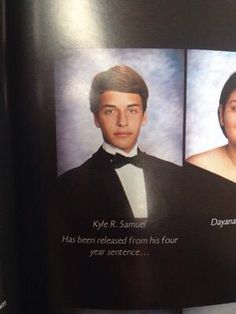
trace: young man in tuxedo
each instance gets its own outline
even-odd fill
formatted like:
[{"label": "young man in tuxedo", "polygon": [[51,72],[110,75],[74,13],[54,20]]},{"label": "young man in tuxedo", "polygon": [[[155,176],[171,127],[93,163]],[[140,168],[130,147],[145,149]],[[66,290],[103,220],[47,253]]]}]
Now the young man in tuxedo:
[{"label": "young man in tuxedo", "polygon": [[158,220],[158,224],[162,222],[162,218],[166,218],[175,211],[179,204],[180,167],[141,152],[137,145],[140,130],[147,123],[147,109],[148,89],[143,78],[133,69],[125,65],[118,65],[98,74],[93,79],[90,92],[90,109],[94,116],[95,125],[101,130],[104,141],[99,150],[88,160],[82,165],[63,174],[59,179],[61,189],[60,194],[66,196],[66,207],[69,212],[74,211],[75,217],[79,215],[85,219],[90,218],[131,219],[142,218]]},{"label": "young man in tuxedo", "polygon": [[[57,211],[60,243],[59,247],[60,265],[59,277],[62,278],[62,299],[70,306],[104,308],[144,308],[172,306],[180,300],[176,276],[179,272],[175,251],[166,249],[165,245],[154,245],[155,239],[169,236],[176,237],[174,225],[178,222],[178,217],[180,204],[181,168],[171,163],[146,154],[138,148],[137,143],[140,131],[147,121],[147,115],[146,111],[148,95],[148,89],[144,80],[137,72],[128,66],[118,65],[96,75],[92,83],[90,93],[90,108],[93,114],[96,127],[100,128],[103,136],[104,142],[97,152],[82,165],[65,173],[58,178]],[[152,245],[140,246],[135,242],[137,238],[148,239],[150,235],[154,239]],[[128,243],[130,238],[134,243]],[[100,243],[100,239],[106,242]]]}]

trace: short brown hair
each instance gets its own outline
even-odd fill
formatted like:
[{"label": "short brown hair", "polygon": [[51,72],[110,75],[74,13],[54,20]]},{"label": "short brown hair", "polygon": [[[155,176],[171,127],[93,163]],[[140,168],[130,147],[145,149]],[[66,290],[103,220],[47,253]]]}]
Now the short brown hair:
[{"label": "short brown hair", "polygon": [[100,99],[100,95],[106,91],[110,90],[127,93],[132,93],[140,95],[142,100],[142,104],[143,112],[145,112],[147,105],[148,93],[148,89],[143,77],[130,67],[126,65],[117,65],[105,71],[98,73],[94,78],[92,82],[89,96],[90,104],[90,109],[95,115],[98,111]]}]

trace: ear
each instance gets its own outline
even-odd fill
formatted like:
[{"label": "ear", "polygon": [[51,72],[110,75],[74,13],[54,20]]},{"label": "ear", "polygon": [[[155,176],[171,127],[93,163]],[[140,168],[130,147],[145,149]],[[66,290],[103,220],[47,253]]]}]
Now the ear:
[{"label": "ear", "polygon": [[220,104],[218,109],[219,113],[219,121],[221,126],[224,126],[224,116],[223,115],[224,111],[223,106],[224,105]]},{"label": "ear", "polygon": [[96,127],[99,128],[100,128],[100,126],[97,115],[95,114],[93,114],[94,122]]},{"label": "ear", "polygon": [[145,111],[142,118],[142,126],[145,126],[147,122],[147,112]]}]

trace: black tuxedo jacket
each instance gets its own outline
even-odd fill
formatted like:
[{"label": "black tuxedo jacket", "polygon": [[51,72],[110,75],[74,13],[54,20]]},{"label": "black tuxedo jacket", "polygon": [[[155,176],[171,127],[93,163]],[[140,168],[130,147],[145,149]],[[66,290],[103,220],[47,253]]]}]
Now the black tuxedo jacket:
[{"label": "black tuxedo jacket", "polygon": [[[79,217],[85,219],[95,218],[128,219],[135,219],[124,190],[118,176],[111,163],[109,154],[100,148],[93,156],[82,165],[63,174],[59,179],[59,190],[58,194],[63,204],[64,209],[75,217]],[[147,198],[148,219],[154,221],[160,225],[164,219],[177,213],[181,202],[181,168],[169,162],[164,161],[139,151],[141,162],[143,167]]]},{"label": "black tuxedo jacket", "polygon": [[[97,219],[106,221],[113,220],[118,221],[123,220],[127,222],[141,221],[134,217],[127,198],[119,179],[110,161],[111,156],[101,148],[82,165],[63,174],[58,180],[57,206],[58,228],[58,243],[63,235],[72,237],[97,238],[105,237],[112,238],[122,238],[132,236],[136,238],[162,237],[163,236],[178,237],[178,231],[181,203],[181,168],[173,164],[148,155],[139,151],[144,173],[146,187],[148,214],[147,225],[146,229],[102,229],[98,231],[93,228],[93,221]],[[114,308],[133,309],[167,307],[173,306],[180,301],[180,282],[176,276],[180,276],[178,246],[145,245],[105,246],[64,243],[60,242],[56,264],[59,265],[57,278],[60,278],[61,290],[60,300],[72,306],[96,308]],[[145,254],[141,256],[96,256],[89,259],[89,252],[91,248],[114,249],[139,249]]]}]

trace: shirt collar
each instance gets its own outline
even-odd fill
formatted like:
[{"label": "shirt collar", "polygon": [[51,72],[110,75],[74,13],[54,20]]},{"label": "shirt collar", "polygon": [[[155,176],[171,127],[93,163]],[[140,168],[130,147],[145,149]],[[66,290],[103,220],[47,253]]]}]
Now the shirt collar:
[{"label": "shirt collar", "polygon": [[103,148],[106,152],[111,154],[114,155],[117,153],[118,153],[126,157],[133,157],[137,155],[137,144],[133,147],[129,153],[127,153],[120,149],[109,144],[105,142],[104,142],[102,146]]}]

